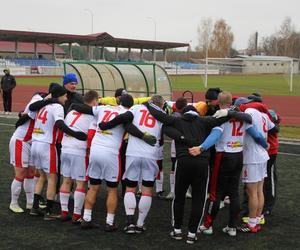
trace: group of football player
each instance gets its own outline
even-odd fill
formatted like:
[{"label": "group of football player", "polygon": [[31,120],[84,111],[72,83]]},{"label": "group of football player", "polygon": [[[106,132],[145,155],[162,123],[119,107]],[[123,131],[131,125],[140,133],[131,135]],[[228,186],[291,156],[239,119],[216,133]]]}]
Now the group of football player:
[{"label": "group of football player", "polygon": [[[122,193],[126,215],[126,224],[123,230],[128,234],[140,234],[146,230],[145,221],[151,206],[154,186],[158,197],[163,198],[163,172],[162,168],[164,133],[172,139],[171,147],[172,167],[170,174],[170,193],[164,198],[172,200],[172,231],[169,235],[176,240],[183,240],[183,235],[181,230],[185,195],[190,196],[192,200],[191,215],[186,242],[192,244],[197,240],[196,233],[213,234],[213,224],[221,204],[226,199],[229,204],[229,221],[223,232],[235,237],[237,231],[255,233],[261,230],[265,215],[271,213],[275,202],[275,166],[278,149],[278,127],[280,120],[277,114],[263,103],[260,95],[255,93],[247,97],[234,97],[228,92],[215,88],[209,89],[206,93],[204,102],[190,103],[183,97],[179,98],[174,102],[166,101],[160,95],[144,98],[134,98],[124,89],[117,89],[114,97],[100,98],[97,92],[92,90],[85,93],[83,97],[76,92],[77,79],[74,73],[64,75],[63,84],[50,83],[48,93],[35,93],[25,109],[21,112],[9,144],[10,162],[14,167],[15,175],[11,185],[11,201],[8,209],[16,213],[24,213],[18,201],[23,186],[26,196],[26,208],[31,216],[43,216],[44,220],[53,220],[70,221],[74,224],[80,224],[82,229],[98,228],[100,226],[92,220],[92,213],[100,188],[105,181],[106,187],[103,191],[107,192],[106,205],[107,212],[105,228],[106,233],[116,231],[115,217],[119,199],[118,186],[122,183]],[[240,176],[245,184],[243,211],[240,210],[239,190]],[[55,213],[54,204],[59,199],[61,210],[60,214]],[[73,212],[69,211],[70,197],[74,200]],[[238,224],[241,211],[244,223]],[[46,199],[43,198],[44,188]]]}]

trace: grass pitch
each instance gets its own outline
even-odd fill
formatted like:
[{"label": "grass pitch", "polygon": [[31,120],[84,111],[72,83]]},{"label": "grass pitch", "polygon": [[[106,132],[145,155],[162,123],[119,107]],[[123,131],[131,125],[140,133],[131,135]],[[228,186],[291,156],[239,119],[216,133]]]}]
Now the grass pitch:
[{"label": "grass pitch", "polygon": [[[275,75],[264,74],[260,75],[228,75],[208,76],[208,87],[219,87],[224,90],[229,91],[233,93],[244,93],[248,94],[252,92],[257,92],[263,95],[283,95],[300,96],[300,78],[298,75],[294,77],[294,86],[292,94],[289,91],[289,81],[286,75]],[[195,75],[185,76],[179,75],[177,76],[176,75],[169,77],[171,78],[173,90],[181,90],[200,91],[205,92],[206,90],[204,87],[204,79],[199,75]]]},{"label": "grass pitch", "polygon": [[[292,93],[289,92],[289,83],[287,75],[265,75],[228,75],[212,76],[208,76],[208,87],[214,87],[218,86],[222,89],[235,93],[243,93],[248,94],[251,92],[258,92],[264,95],[283,95],[300,96],[300,76],[294,76],[294,88]],[[170,77],[171,81],[173,90],[178,90],[205,91],[203,79],[200,75],[189,75],[185,76],[181,75],[174,75]],[[52,82],[62,83],[62,77],[17,77],[17,84],[23,86],[48,86]]]},{"label": "grass pitch", "polygon": [[[44,221],[40,218],[33,218],[26,214],[17,215],[10,212],[8,208],[10,197],[10,186],[13,175],[13,169],[9,164],[8,144],[14,129],[14,120],[0,117],[0,159],[1,163],[0,186],[0,249],[101,249],[218,249],[241,249],[245,250],[252,249],[299,249],[299,216],[300,210],[298,202],[300,195],[299,168],[300,162],[300,147],[281,145],[280,151],[290,154],[279,154],[278,159],[279,185],[277,203],[273,215],[266,219],[267,223],[259,234],[246,234],[238,233],[237,237],[231,238],[223,234],[221,230],[226,224],[228,208],[221,210],[215,224],[215,232],[213,236],[198,235],[198,242],[189,247],[184,241],[177,242],[169,238],[171,211],[171,202],[154,198],[150,212],[146,222],[148,230],[143,235],[126,235],[120,230],[114,233],[107,233],[103,231],[106,213],[105,208],[105,195],[102,189],[93,212],[93,218],[102,226],[99,230],[84,231],[70,223],[62,223],[58,221],[50,222]],[[168,175],[170,167],[169,154],[170,150],[168,142],[165,148],[165,159],[164,163],[165,179],[164,189],[169,192],[169,181]],[[116,216],[116,222],[121,229],[124,225],[124,208],[122,199],[120,198],[118,212]],[[189,217],[190,200],[186,200],[185,220]],[[25,196],[23,190],[20,199],[20,206],[25,207]],[[187,219],[185,221],[183,230],[186,232]]]}]

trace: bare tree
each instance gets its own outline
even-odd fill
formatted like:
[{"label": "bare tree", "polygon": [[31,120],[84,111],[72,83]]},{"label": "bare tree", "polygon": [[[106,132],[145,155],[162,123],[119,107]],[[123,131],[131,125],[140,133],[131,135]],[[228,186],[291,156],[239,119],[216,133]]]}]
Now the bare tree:
[{"label": "bare tree", "polygon": [[209,45],[212,33],[213,27],[213,22],[211,18],[203,18],[200,23],[197,29],[198,35],[198,45],[196,48],[197,51],[200,51],[202,57],[204,58],[207,50],[208,50]]},{"label": "bare tree", "polygon": [[215,57],[226,57],[230,56],[230,52],[233,44],[234,36],[231,30],[231,28],[226,22],[224,19],[220,19],[215,22],[213,31],[209,47],[209,52],[210,56]]},{"label": "bare tree", "polygon": [[280,27],[279,31],[269,36],[263,38],[262,46],[264,50],[264,52],[268,55],[282,56],[286,56],[298,58],[300,57],[300,36],[299,32],[296,32],[294,27],[293,26],[291,18],[287,17],[283,21]]}]

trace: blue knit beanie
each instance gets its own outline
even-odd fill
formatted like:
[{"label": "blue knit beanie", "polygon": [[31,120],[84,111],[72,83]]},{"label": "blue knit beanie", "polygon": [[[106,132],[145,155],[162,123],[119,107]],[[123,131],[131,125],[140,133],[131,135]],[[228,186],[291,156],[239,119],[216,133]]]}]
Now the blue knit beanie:
[{"label": "blue knit beanie", "polygon": [[78,82],[76,75],[73,73],[70,73],[66,74],[63,78],[63,85],[65,85],[72,82],[77,84]]}]

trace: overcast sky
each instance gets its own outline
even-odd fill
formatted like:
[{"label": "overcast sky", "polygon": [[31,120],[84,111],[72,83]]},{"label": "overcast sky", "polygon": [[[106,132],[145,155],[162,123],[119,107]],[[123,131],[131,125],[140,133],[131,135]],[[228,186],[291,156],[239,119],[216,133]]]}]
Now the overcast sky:
[{"label": "overcast sky", "polygon": [[235,37],[234,44],[235,49],[247,48],[249,35],[257,30],[260,36],[268,35],[276,31],[285,17],[290,16],[298,31],[300,24],[300,0],[286,0],[282,1],[274,0],[8,0],[1,3],[0,29],[6,29],[76,34],[91,34],[91,15],[84,9],[90,9],[94,15],[94,33],[105,31],[114,36],[118,37],[154,40],[154,23],[146,17],[155,18],[157,25],[157,40],[185,42],[192,41],[193,46],[197,45],[197,27],[202,17],[210,17],[214,19],[224,18],[231,27]]}]

